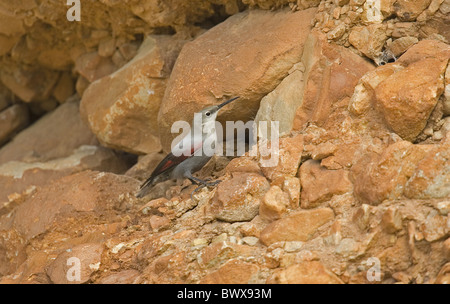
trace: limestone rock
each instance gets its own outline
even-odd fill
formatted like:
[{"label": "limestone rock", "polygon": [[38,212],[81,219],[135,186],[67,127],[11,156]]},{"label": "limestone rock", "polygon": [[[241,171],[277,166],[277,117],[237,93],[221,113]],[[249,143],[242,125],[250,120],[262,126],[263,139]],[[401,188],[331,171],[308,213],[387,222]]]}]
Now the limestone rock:
[{"label": "limestone rock", "polygon": [[301,134],[291,137],[281,138],[279,141],[278,152],[274,155],[270,155],[270,159],[266,160],[267,159],[260,160],[260,166],[263,173],[270,181],[275,181],[285,177],[283,176],[296,176],[300,163],[303,150],[303,137]]},{"label": "limestone rock", "polygon": [[[37,235],[45,232],[56,220],[60,219],[59,216],[64,214],[68,215],[72,212],[87,212],[97,210],[97,208],[102,208],[111,207],[119,202],[119,195],[131,190],[134,191],[137,187],[137,182],[129,178],[108,173],[102,173],[91,171],[85,171],[73,175],[67,176],[53,182],[39,190],[20,205],[15,210],[13,221],[13,227],[27,239],[30,239]],[[106,188],[113,190],[107,192],[98,190]]]},{"label": "limestone rock", "polygon": [[328,208],[322,208],[318,209],[297,211],[292,213],[285,217],[271,223],[261,232],[260,238],[263,243],[268,246],[273,243],[283,241],[306,241],[312,239],[318,228],[332,220],[334,217],[333,211]]},{"label": "limestone rock", "polygon": [[[191,122],[193,114],[207,105],[216,104],[229,97],[240,96],[240,99],[221,111],[220,120],[237,120],[248,121],[257,110],[262,97],[274,89],[287,74],[293,65],[300,60],[304,42],[310,30],[310,24],[315,12],[315,8],[293,13],[287,10],[272,12],[257,10],[248,11],[234,15],[189,43],[185,45],[178,58],[170,78],[158,118],[163,146],[167,151],[174,137],[170,132],[171,125],[175,121],[182,120]],[[264,47],[267,41],[271,41],[271,48]],[[298,34],[292,36],[293,31]],[[260,51],[254,53],[255,48]],[[178,110],[183,107],[182,113]]]},{"label": "limestone rock", "polygon": [[[53,283],[58,284],[81,284],[87,282],[90,278],[91,274],[99,269],[101,262],[101,257],[103,250],[102,245],[93,243],[94,244],[82,244],[60,254],[57,257],[47,270],[47,273]],[[79,269],[75,268],[79,266]]]},{"label": "limestone rock", "polygon": [[450,169],[449,158],[450,144],[444,144],[435,148],[428,152],[426,156],[418,163],[416,168],[410,179],[408,181],[405,186],[405,196],[412,198],[418,198],[422,199],[429,198],[442,198],[447,197],[450,193]]},{"label": "limestone rock", "polygon": [[374,59],[381,53],[384,44],[387,39],[386,30],[386,26],[382,24],[371,24],[367,26],[360,26],[354,27],[350,33],[349,38],[349,42],[357,49],[369,58]]},{"label": "limestone rock", "polygon": [[0,149],[0,164],[15,160],[19,161],[38,162],[45,162],[52,159],[65,157],[71,155],[74,149],[78,148],[83,145],[95,145],[97,142],[93,134],[80,118],[79,109],[79,103],[75,101],[71,101],[62,105],[52,112],[46,115],[40,119],[31,126],[20,133],[9,143]]},{"label": "limestone rock", "polygon": [[161,150],[158,135],[158,130],[156,122],[161,100],[165,91],[167,79],[177,54],[183,43],[182,41],[168,37],[155,37],[149,36],[145,41],[132,61],[110,76],[105,77],[94,83],[84,93],[81,105],[81,114],[101,143],[107,146],[137,154],[145,154]]},{"label": "limestone rock", "polygon": [[51,94],[51,92],[58,79],[58,72],[47,69],[39,68],[41,69],[20,67],[12,70],[10,68],[6,67],[0,71],[0,79],[2,83],[24,102],[39,101],[45,101]]},{"label": "limestone rock", "polygon": [[26,106],[17,104],[10,107],[0,112],[0,146],[7,141],[14,135],[28,125],[29,121],[29,115],[28,110]]},{"label": "limestone rock", "polygon": [[342,280],[341,280],[333,273],[329,270],[321,263],[317,261],[310,261],[292,265],[282,270],[276,272],[268,279],[267,283],[288,284],[343,284]]},{"label": "limestone rock", "polygon": [[414,172],[418,163],[424,158],[428,150],[412,144],[406,141],[400,141],[389,146],[381,155],[369,154],[360,159],[358,163],[352,168],[351,175],[351,179],[354,184],[354,192],[356,197],[362,202],[376,205],[386,199],[391,199],[400,198],[403,194],[405,186],[409,178]]},{"label": "limestone rock", "polygon": [[394,9],[396,14],[400,20],[405,21],[412,21],[416,19],[430,4],[431,0],[419,0],[415,1],[403,0],[399,0],[394,3]]},{"label": "limestone rock", "polygon": [[210,208],[210,212],[218,219],[230,222],[243,221],[248,221],[252,219],[258,214],[260,202],[264,195],[269,189],[269,184],[265,178],[260,175],[253,173],[235,173],[232,179],[223,181],[218,185],[217,190],[212,200]]},{"label": "limestone rock", "polygon": [[261,218],[267,220],[271,221],[281,218],[282,214],[286,212],[287,208],[289,205],[289,198],[288,194],[284,192],[280,187],[276,186],[271,186],[271,188],[265,193],[264,197],[261,202],[259,210],[259,214]]},{"label": "limestone rock", "polygon": [[313,160],[309,160],[301,165],[299,172],[302,190],[301,195],[301,208],[312,208],[329,199],[334,195],[343,194],[352,190],[352,185],[348,177],[348,171],[343,169],[337,170],[328,170],[322,166],[321,166],[319,162]]},{"label": "limestone rock", "polygon": [[296,112],[293,125],[293,130],[302,130],[306,126],[307,122],[312,122],[320,126],[326,123],[332,123],[330,116],[338,103],[344,101],[353,94],[354,88],[363,75],[375,67],[369,63],[345,48],[328,43],[323,35],[313,31],[308,38],[302,58],[302,62],[305,67],[304,85],[304,89],[302,101]]},{"label": "limestone rock", "polygon": [[45,162],[35,162],[11,161],[0,165],[0,201],[6,201],[9,194],[21,193],[31,186],[44,186],[56,179],[86,170],[95,170],[120,174],[124,172],[127,168],[127,163],[112,151],[106,148],[95,146],[88,146],[86,145],[74,150],[72,154],[65,157],[49,160]]},{"label": "limestone rock", "polygon": [[447,65],[448,59],[444,61],[439,59],[427,58],[411,64],[404,69],[395,73],[379,84],[375,90],[377,104],[386,121],[390,128],[403,138],[407,140],[414,140],[425,127],[428,119],[432,111],[436,105],[440,96],[444,92],[443,74]]},{"label": "limestone rock", "polygon": [[258,266],[253,264],[240,261],[237,259],[231,259],[223,265],[216,271],[209,274],[203,278],[200,282],[202,284],[248,284],[252,282],[257,275],[259,270]]}]

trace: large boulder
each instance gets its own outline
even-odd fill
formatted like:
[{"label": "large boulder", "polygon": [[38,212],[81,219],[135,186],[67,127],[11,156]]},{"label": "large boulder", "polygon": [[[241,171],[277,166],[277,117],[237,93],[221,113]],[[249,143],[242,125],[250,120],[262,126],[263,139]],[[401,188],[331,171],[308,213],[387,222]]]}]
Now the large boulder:
[{"label": "large boulder", "polygon": [[[253,118],[258,109],[261,98],[273,90],[288,73],[292,66],[301,59],[304,43],[311,27],[311,22],[316,11],[314,8],[301,11],[293,12],[286,10],[282,10],[275,12],[252,10],[233,15],[225,21],[211,29],[193,41],[185,45],[178,58],[170,78],[158,118],[163,148],[168,150],[174,136],[170,133],[173,122],[180,120],[191,122],[194,113],[211,104],[216,104],[230,97],[240,96],[241,98],[223,109],[220,116],[222,120],[240,120],[247,121]],[[269,42],[270,47],[266,47]]]},{"label": "large boulder", "polygon": [[92,131],[103,145],[137,154],[146,154],[161,150],[158,136],[157,115],[166,86],[167,79],[177,55],[184,41],[168,36],[157,37],[149,35],[143,43],[135,57],[130,62],[114,73],[98,80],[90,85],[88,89],[84,92],[81,104],[81,115],[88,123]]}]

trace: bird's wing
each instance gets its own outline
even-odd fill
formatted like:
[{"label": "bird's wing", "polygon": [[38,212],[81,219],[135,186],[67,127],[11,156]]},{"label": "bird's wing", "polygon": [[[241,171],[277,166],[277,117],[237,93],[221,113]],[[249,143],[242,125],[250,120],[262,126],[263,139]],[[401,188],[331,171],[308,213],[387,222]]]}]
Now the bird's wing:
[{"label": "bird's wing", "polygon": [[201,140],[199,144],[194,142],[194,144],[191,148],[190,153],[184,153],[179,156],[176,156],[171,152],[160,162],[154,170],[149,178],[141,185],[140,189],[142,189],[148,185],[151,184],[155,177],[173,168],[185,160],[189,158],[194,155],[195,151],[196,151],[201,148],[202,144]]}]

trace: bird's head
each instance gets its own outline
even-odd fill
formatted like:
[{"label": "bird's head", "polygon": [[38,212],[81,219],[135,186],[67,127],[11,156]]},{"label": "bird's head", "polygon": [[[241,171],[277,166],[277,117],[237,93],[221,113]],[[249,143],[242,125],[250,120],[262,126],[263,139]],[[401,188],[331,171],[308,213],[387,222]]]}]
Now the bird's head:
[{"label": "bird's head", "polygon": [[221,104],[212,106],[206,108],[201,111],[202,117],[202,121],[204,122],[215,121],[215,120],[220,109],[231,102],[239,98],[240,97],[235,97],[226,101]]}]

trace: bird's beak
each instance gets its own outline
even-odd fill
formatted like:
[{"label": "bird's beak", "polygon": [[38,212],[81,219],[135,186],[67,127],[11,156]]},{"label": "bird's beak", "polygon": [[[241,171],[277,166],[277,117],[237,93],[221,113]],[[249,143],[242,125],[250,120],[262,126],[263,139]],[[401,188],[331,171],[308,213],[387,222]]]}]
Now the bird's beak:
[{"label": "bird's beak", "polygon": [[233,101],[239,98],[240,97],[235,97],[231,99],[226,101],[223,103],[217,106],[218,108],[219,109],[223,107]]}]

